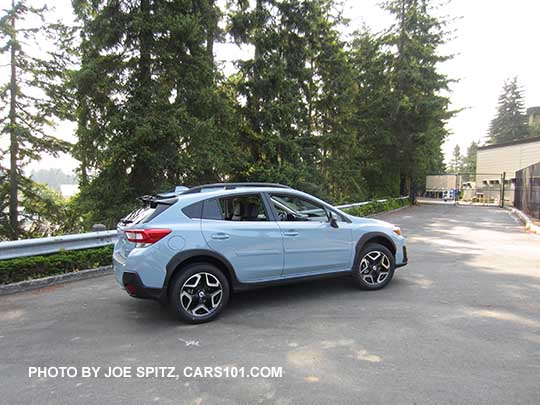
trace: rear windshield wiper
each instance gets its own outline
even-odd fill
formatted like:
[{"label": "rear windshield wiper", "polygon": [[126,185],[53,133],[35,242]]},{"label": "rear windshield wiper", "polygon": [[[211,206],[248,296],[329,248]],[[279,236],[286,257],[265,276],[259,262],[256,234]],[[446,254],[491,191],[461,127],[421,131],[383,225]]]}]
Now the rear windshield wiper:
[{"label": "rear windshield wiper", "polygon": [[156,197],[151,195],[142,195],[144,196],[137,197],[137,201],[138,200],[144,203],[148,203],[152,202],[156,200]]},{"label": "rear windshield wiper", "polygon": [[159,195],[155,196],[149,195],[144,195],[137,198],[137,199],[145,204],[149,204],[150,208],[156,208],[157,204],[169,205],[169,206],[174,204],[178,200],[177,197],[165,198],[159,196]]}]

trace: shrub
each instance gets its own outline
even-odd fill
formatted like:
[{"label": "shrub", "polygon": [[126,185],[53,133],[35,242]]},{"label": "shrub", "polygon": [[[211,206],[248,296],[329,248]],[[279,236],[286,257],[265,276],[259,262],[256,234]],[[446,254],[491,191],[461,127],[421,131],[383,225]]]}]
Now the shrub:
[{"label": "shrub", "polygon": [[67,251],[62,251],[48,255],[18,258],[4,260],[0,261],[0,284],[5,284],[37,278],[89,269],[112,264],[112,259],[113,245],[103,247],[90,249]]},{"label": "shrub", "polygon": [[362,206],[360,206],[346,209],[342,210],[349,214],[362,217],[367,216],[386,211],[388,211],[406,206],[410,204],[409,199],[403,199],[391,198],[384,202],[380,202],[374,201]]}]

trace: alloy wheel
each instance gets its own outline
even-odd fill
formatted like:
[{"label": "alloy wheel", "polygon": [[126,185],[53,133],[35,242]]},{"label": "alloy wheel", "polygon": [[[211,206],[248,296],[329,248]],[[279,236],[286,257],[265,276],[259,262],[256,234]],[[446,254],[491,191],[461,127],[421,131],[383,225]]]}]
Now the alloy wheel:
[{"label": "alloy wheel", "polygon": [[360,273],[362,278],[368,285],[375,286],[382,284],[388,277],[390,273],[391,264],[390,260],[386,254],[378,250],[374,250],[367,253],[362,259],[360,263]]},{"label": "alloy wheel", "polygon": [[223,288],[218,278],[210,273],[205,272],[201,272],[193,275],[186,280],[181,289],[180,294],[180,302],[184,310],[193,316],[198,317],[206,316],[214,312],[220,305],[223,295]]}]

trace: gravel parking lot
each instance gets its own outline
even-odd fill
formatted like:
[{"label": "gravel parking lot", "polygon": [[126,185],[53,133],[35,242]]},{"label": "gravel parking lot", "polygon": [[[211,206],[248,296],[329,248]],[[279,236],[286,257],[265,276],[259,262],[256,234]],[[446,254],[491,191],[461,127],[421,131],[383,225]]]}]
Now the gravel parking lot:
[{"label": "gravel parking lot", "polygon": [[[112,275],[0,298],[0,398],[2,403],[131,403],[218,404],[239,403],[318,404],[341,403],[441,403],[540,404],[540,236],[527,233],[504,209],[426,204],[386,215],[384,219],[402,226],[409,245],[409,266],[398,270],[392,283],[385,290],[370,292],[356,290],[347,278],[259,290],[235,295],[225,313],[214,323],[193,326],[179,323],[156,302],[132,299],[116,287]],[[252,367],[271,366],[282,367],[282,378],[157,378],[50,378],[27,377],[30,366],[135,366],[174,366],[183,371],[184,367],[223,366]]]}]

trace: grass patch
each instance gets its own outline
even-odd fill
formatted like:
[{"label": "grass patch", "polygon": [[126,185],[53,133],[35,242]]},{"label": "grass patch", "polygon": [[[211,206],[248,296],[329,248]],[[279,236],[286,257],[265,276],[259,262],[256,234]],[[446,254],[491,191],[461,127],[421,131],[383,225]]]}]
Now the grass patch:
[{"label": "grass patch", "polygon": [[351,215],[356,216],[363,217],[376,214],[382,212],[388,211],[400,208],[406,206],[410,205],[410,199],[403,199],[391,198],[384,202],[380,202],[374,201],[364,205],[347,209],[343,209],[343,211]]},{"label": "grass patch", "polygon": [[82,250],[64,251],[47,255],[18,258],[9,259],[0,261],[0,284],[7,284],[37,278],[95,268],[112,264],[112,259],[113,245],[102,247]]}]

